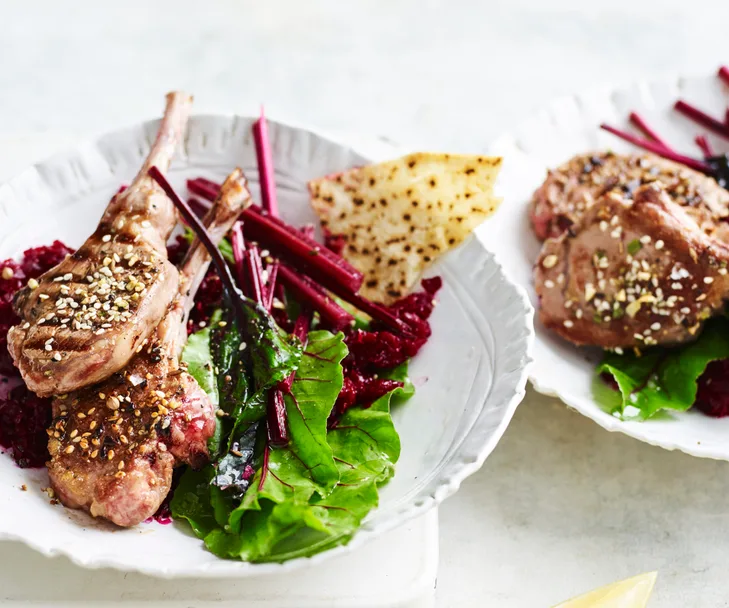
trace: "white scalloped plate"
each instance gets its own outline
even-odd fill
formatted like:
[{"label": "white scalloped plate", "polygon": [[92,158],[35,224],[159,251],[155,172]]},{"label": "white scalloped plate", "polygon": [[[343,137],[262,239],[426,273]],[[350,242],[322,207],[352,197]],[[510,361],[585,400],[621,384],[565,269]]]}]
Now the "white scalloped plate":
[{"label": "white scalloped plate", "polygon": [[[655,83],[640,83],[626,88],[601,90],[558,100],[493,144],[490,151],[504,156],[506,162],[498,185],[505,200],[495,221],[482,227],[478,234],[502,263],[510,278],[527,289],[536,307],[536,300],[532,283],[532,266],[541,246],[533,234],[527,216],[527,205],[533,192],[546,176],[546,169],[557,165],[577,153],[595,149],[632,150],[636,149],[598,128],[602,121],[631,130],[627,123],[628,114],[633,110],[643,115],[652,127],[677,148],[695,157],[702,156],[692,138],[704,131],[672,110],[673,102],[681,96],[716,116],[723,116],[729,102],[729,89],[712,75],[698,78],[674,78]],[[695,456],[729,460],[729,418],[719,419],[710,418],[697,411],[667,414],[645,422],[621,421],[600,408],[593,398],[594,365],[600,353],[574,347],[549,333],[537,320],[534,364],[530,368],[530,380],[538,392],[557,397],[609,431],[619,431],[645,442],[671,450],[678,449]],[[729,149],[729,142],[709,136],[717,151],[724,152]]]},{"label": "white scalloped plate", "polygon": [[[7,455],[0,458],[0,538],[21,540],[47,555],[63,554],[85,567],[108,566],[162,576],[242,576],[281,572],[336,556],[432,508],[457,490],[461,482],[481,466],[500,438],[524,394],[530,346],[533,340],[532,309],[525,291],[508,281],[498,264],[476,239],[472,239],[443,259],[430,272],[442,275],[446,282],[433,317],[434,336],[411,366],[412,378],[422,383],[412,401],[393,412],[403,447],[395,478],[381,490],[381,504],[367,519],[350,544],[311,558],[276,564],[259,565],[221,560],[209,553],[184,525],[145,524],[130,530],[113,529],[81,513],[50,505],[40,488],[47,484],[45,472],[18,469]],[[0,259],[19,254],[24,248],[59,238],[76,247],[92,231],[107,201],[122,182],[128,182],[140,165],[158,126],[156,121],[114,133],[29,169],[0,187]],[[350,148],[306,130],[272,122],[271,135],[282,214],[295,225],[314,220],[305,186],[308,179],[366,163],[368,158]],[[180,188],[186,178],[200,175],[220,180],[237,164],[245,170],[257,195],[255,153],[250,132],[251,120],[239,117],[199,116],[192,119],[183,157],[173,164],[169,179]],[[392,154],[392,149],[381,146],[370,157]],[[28,485],[28,492],[19,491],[22,484]]]}]

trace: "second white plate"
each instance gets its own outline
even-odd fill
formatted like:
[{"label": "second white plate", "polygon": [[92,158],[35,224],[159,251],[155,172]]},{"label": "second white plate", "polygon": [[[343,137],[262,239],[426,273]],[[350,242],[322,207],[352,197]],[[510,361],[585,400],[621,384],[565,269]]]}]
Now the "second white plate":
[{"label": "second white plate", "polygon": [[[527,206],[533,192],[545,178],[547,169],[558,165],[577,153],[608,148],[620,152],[637,149],[598,128],[601,122],[631,130],[626,124],[631,111],[638,111],[657,132],[684,153],[699,158],[701,154],[693,141],[694,136],[706,132],[673,110],[673,104],[679,97],[688,100],[715,116],[723,116],[729,102],[729,89],[714,74],[695,78],[674,78],[654,83],[640,83],[625,88],[600,90],[559,100],[515,129],[513,133],[499,138],[489,151],[504,156],[505,162],[499,185],[505,199],[494,221],[483,224],[479,236],[502,263],[510,278],[527,289],[534,305],[538,305],[532,283],[532,267],[541,245],[532,232],[527,215]],[[621,421],[599,407],[593,396],[594,370],[599,353],[577,348],[552,335],[536,320],[536,341],[530,378],[537,391],[556,397],[610,431],[620,431],[642,441],[671,450],[678,449],[695,456],[729,460],[729,418],[717,419],[708,417],[698,411],[665,414],[645,422]],[[729,150],[729,143],[713,136],[709,137],[716,150],[722,153]]]}]

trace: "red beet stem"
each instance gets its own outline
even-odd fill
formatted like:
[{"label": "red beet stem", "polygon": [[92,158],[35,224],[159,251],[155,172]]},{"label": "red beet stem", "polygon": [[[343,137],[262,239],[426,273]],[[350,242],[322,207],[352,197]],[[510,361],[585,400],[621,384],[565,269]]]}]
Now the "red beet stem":
[{"label": "red beet stem", "polygon": [[700,135],[695,138],[695,142],[702,152],[705,158],[710,158],[714,156],[713,150],[709,141],[707,137],[703,135]]},{"label": "red beet stem", "polygon": [[204,216],[210,208],[211,204],[206,201],[193,197],[188,198],[188,204],[199,217],[204,217]]},{"label": "red beet stem", "polygon": [[[259,206],[250,206],[243,214],[245,235],[248,240],[256,241],[279,257],[285,258],[292,266],[326,287],[333,290],[332,285],[340,285],[348,291],[354,293],[361,287],[363,275],[341,257],[322,246],[312,238],[306,236],[299,230],[287,224],[278,218],[266,213]],[[201,192],[206,189],[210,196],[214,196],[213,191],[208,182],[198,179],[188,181],[188,188],[202,196]]]},{"label": "red beet stem", "polygon": [[264,305],[267,310],[271,310],[276,289],[278,275],[280,264],[278,260],[275,260],[267,267],[268,271],[268,277],[265,283],[265,300]]},{"label": "red beet stem", "polygon": [[262,205],[263,209],[273,216],[278,217],[279,213],[276,192],[274,169],[270,144],[268,133],[268,125],[262,105],[259,120],[255,122],[252,129],[255,143],[261,193]]},{"label": "red beet stem", "polygon": [[723,82],[729,86],[729,67],[725,66],[721,66],[718,72],[718,76]]},{"label": "red beet stem", "polygon": [[269,467],[270,448],[267,444],[264,449],[263,456],[263,460],[261,470],[261,476],[259,482],[258,489],[260,492],[263,488],[266,480]]},{"label": "red beet stem", "polygon": [[265,305],[264,292],[264,286],[262,278],[262,265],[259,250],[255,245],[251,245],[246,249],[244,259],[245,259],[246,279],[246,295],[261,305]]},{"label": "red beet stem", "polygon": [[[261,107],[260,118],[254,124],[252,129],[255,143],[260,187],[261,188],[262,208],[273,217],[279,217],[279,212],[277,200],[274,167],[268,132],[268,124],[265,117],[263,105]],[[279,265],[278,259],[269,267],[269,274],[266,282],[264,296],[267,302],[267,307],[270,311],[276,289],[276,283]]]},{"label": "red beet stem", "polygon": [[279,271],[279,278],[281,282],[301,304],[305,304],[319,313],[323,322],[336,331],[342,330],[352,325],[354,321],[353,316],[343,309],[325,294],[318,290],[316,286],[308,279],[300,275],[286,265],[281,265]]},{"label": "red beet stem", "polygon": [[295,336],[301,341],[304,346],[306,347],[309,330],[311,323],[311,311],[305,308],[299,315],[295,323],[292,333]]},{"label": "red beet stem", "polygon": [[[355,293],[360,288],[363,279],[362,274],[353,267],[340,256],[320,245],[316,240],[278,218],[266,213],[259,207],[254,205],[245,210],[242,217],[245,221],[244,230],[247,239],[258,242],[278,256],[283,257],[292,265],[326,287],[337,282],[350,291]],[[218,193],[208,180],[198,179],[188,181],[188,188],[201,196],[204,190],[214,198]]]},{"label": "red beet stem", "polygon": [[[295,336],[302,342],[303,347],[306,348],[308,340],[308,335],[311,323],[312,316],[311,309],[303,308],[296,320],[291,334]],[[290,393],[297,372],[292,372],[279,386],[279,390],[286,394]]]},{"label": "red beet stem", "polygon": [[246,282],[245,273],[245,243],[243,237],[241,224],[240,222],[236,222],[232,230],[231,242],[238,281],[239,285],[244,288]]},{"label": "red beet stem", "polygon": [[267,416],[267,424],[268,440],[269,444],[280,447],[284,446],[288,443],[289,439],[286,418],[286,411],[283,393],[281,389],[276,388],[268,391]]},{"label": "red beet stem", "polygon": [[201,197],[206,200],[213,202],[217,196],[220,189],[220,186],[202,178],[191,180],[187,180],[187,186],[189,191],[196,195]]},{"label": "red beet stem", "polygon": [[601,124],[600,128],[609,132],[616,136],[637,146],[660,156],[687,166],[694,169],[708,174],[712,172],[709,165],[699,160],[676,153],[665,148],[655,142],[634,136],[630,134],[605,124]]},{"label": "red beet stem", "polygon": [[409,336],[413,335],[411,328],[384,306],[373,302],[357,294],[340,293],[334,292],[338,296],[369,316],[373,319],[378,321],[399,333]]},{"label": "red beet stem", "polygon": [[245,297],[237,287],[232,274],[220,251],[199,219],[185,201],[180,198],[164,176],[156,166],[152,166],[147,172],[164,191],[203,244],[208,252],[231,301],[241,327],[246,323],[247,317],[243,302]]},{"label": "red beet stem", "polygon": [[729,126],[682,100],[680,100],[675,103],[674,107],[677,111],[698,124],[708,129],[714,133],[725,138],[729,139]]},{"label": "red beet stem", "polygon": [[348,292],[355,293],[361,286],[363,279],[362,273],[355,269],[341,257],[328,250],[313,239],[307,238],[298,230],[288,225],[281,220],[264,213],[259,207],[255,207],[249,214],[250,208],[244,212],[244,232],[247,239],[256,241],[275,255],[284,259],[297,269],[324,286],[333,290],[335,286]]},{"label": "red beet stem", "polygon": [[632,124],[642,132],[650,139],[654,140],[658,144],[664,147],[666,150],[671,151],[672,147],[661,138],[646,122],[641,116],[634,112],[630,113],[629,118]]}]

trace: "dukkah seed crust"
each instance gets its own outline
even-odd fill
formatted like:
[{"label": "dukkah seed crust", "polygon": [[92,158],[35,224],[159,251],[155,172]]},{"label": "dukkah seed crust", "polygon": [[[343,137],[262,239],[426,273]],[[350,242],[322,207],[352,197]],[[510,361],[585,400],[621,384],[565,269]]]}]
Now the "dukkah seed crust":
[{"label": "dukkah seed crust", "polygon": [[684,166],[651,154],[638,154],[623,155],[607,152],[577,155],[559,167],[550,171],[544,183],[534,192],[529,215],[538,238],[556,237],[580,220],[584,214],[601,196],[612,192],[630,201],[639,187],[655,183],[660,185],[673,202],[685,208],[704,232],[729,242],[729,229],[719,221],[729,217],[729,193],[712,178]]},{"label": "dukkah seed crust", "polygon": [[540,318],[545,325],[574,343],[612,348],[619,352],[626,347],[642,348],[659,344],[671,344],[692,340],[708,318],[720,311],[729,288],[729,248],[704,233],[683,208],[675,204],[658,185],[643,187],[636,192],[634,202],[610,193],[595,204],[577,225],[557,238],[546,241],[535,269],[535,285],[540,301]]},{"label": "dukkah seed crust", "polygon": [[[187,372],[181,369],[170,377],[168,369],[177,363],[156,343],[144,347],[143,351],[123,373],[117,373],[101,385],[87,388],[68,395],[59,396],[54,401],[54,420],[48,432],[50,440],[49,447],[52,458],[65,468],[77,468],[82,459],[107,459],[113,464],[106,474],[122,477],[120,463],[133,460],[135,455],[145,457],[155,449],[154,442],[168,443],[170,434],[168,430],[176,415],[176,410],[185,405],[187,397],[184,389]],[[181,415],[185,424],[192,422],[194,416],[189,407],[183,407]],[[72,457],[65,460],[61,453]]]},{"label": "dukkah seed crust", "polygon": [[[28,329],[34,325],[59,326],[70,329],[91,331],[98,335],[104,334],[117,323],[129,320],[137,309],[140,299],[146,295],[149,286],[160,271],[161,258],[156,252],[138,248],[131,244],[115,243],[107,239],[106,244],[99,252],[102,263],[92,268],[83,276],[70,273],[50,277],[56,290],[40,294],[29,315],[31,319],[24,324],[24,329]],[[83,254],[73,254],[81,260]],[[45,344],[54,342],[51,336]],[[53,348],[45,348],[49,352],[53,352]]]}]

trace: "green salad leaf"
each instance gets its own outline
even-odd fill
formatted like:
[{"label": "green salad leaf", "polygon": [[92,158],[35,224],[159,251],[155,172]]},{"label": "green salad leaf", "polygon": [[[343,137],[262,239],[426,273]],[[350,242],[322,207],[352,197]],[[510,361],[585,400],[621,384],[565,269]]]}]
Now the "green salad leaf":
[{"label": "green salad leaf", "polygon": [[334,335],[327,331],[311,331],[308,336],[308,343],[291,389],[284,397],[291,440],[288,447],[293,454],[311,473],[312,478],[319,486],[322,496],[331,492],[337,483],[339,476],[327,438],[327,421],[343,385],[343,373],[341,363],[348,352],[341,333]]},{"label": "green salad leaf", "polygon": [[181,355],[181,359],[187,366],[188,371],[207,394],[214,406],[219,406],[219,397],[217,379],[213,363],[210,341],[211,327],[207,327],[202,330],[190,335]]},{"label": "green salad leaf", "polygon": [[663,410],[686,411],[695,403],[698,380],[710,362],[729,357],[729,321],[725,319],[715,319],[706,325],[703,332],[695,342],[680,347],[655,349],[638,356],[632,353],[623,355],[607,353],[597,368],[597,374],[607,373],[611,375],[617,383],[621,396],[620,403],[610,412],[624,419],[646,420]]},{"label": "green salad leaf", "polygon": [[[188,366],[188,371],[207,394],[215,408],[219,408],[220,400],[217,376],[215,370],[211,348],[211,328],[209,326],[191,335],[190,335],[181,355],[181,360]],[[220,420],[216,418],[216,429],[214,434],[208,441],[208,449],[212,460],[219,455],[224,430]],[[211,324],[217,324],[221,317],[220,311],[216,311],[211,318]]]},{"label": "green salad leaf", "polygon": [[211,475],[215,473],[213,467],[208,467],[198,472],[189,467],[182,476],[171,501],[171,509],[174,517],[187,520],[197,536],[203,538],[218,527],[210,497],[211,481]]},{"label": "green salad leaf", "polygon": [[[218,248],[226,261],[235,265],[235,261],[233,253],[232,245],[229,239],[225,238],[219,242]],[[188,244],[192,244],[196,237],[195,232],[190,227],[186,226],[184,230],[184,237]]]},{"label": "green salad leaf", "polygon": [[261,492],[249,492],[238,509],[231,514],[230,527],[234,534],[219,529],[205,537],[206,547],[219,556],[257,562],[268,561],[283,561],[298,557],[309,556],[349,541],[363,519],[378,503],[378,488],[392,477],[400,452],[400,441],[390,414],[390,404],[395,396],[404,397],[404,389],[397,389],[379,399],[368,408],[352,408],[343,415],[336,427],[329,431],[328,439],[339,474],[339,480],[331,493],[324,497],[318,493],[305,467],[285,449],[272,451],[268,475],[275,479],[270,483],[268,477]]},{"label": "green salad leaf", "polygon": [[390,479],[400,452],[400,442],[390,414],[392,399],[406,399],[415,391],[407,379],[407,364],[392,370],[388,377],[406,382],[404,386],[382,397],[368,408],[352,408],[343,415],[337,426],[327,432],[327,420],[341,389],[343,375],[341,362],[347,353],[342,337],[325,331],[313,331],[309,335],[305,352],[301,358],[291,393],[286,402],[291,440],[285,448],[265,448],[264,425],[258,431],[259,452],[255,461],[255,473],[242,500],[238,501],[211,483],[216,474],[214,464],[199,472],[186,471],[171,503],[173,517],[186,519],[211,552],[221,557],[258,562],[279,561],[313,554],[349,541],[365,516],[378,504],[378,487]]}]

